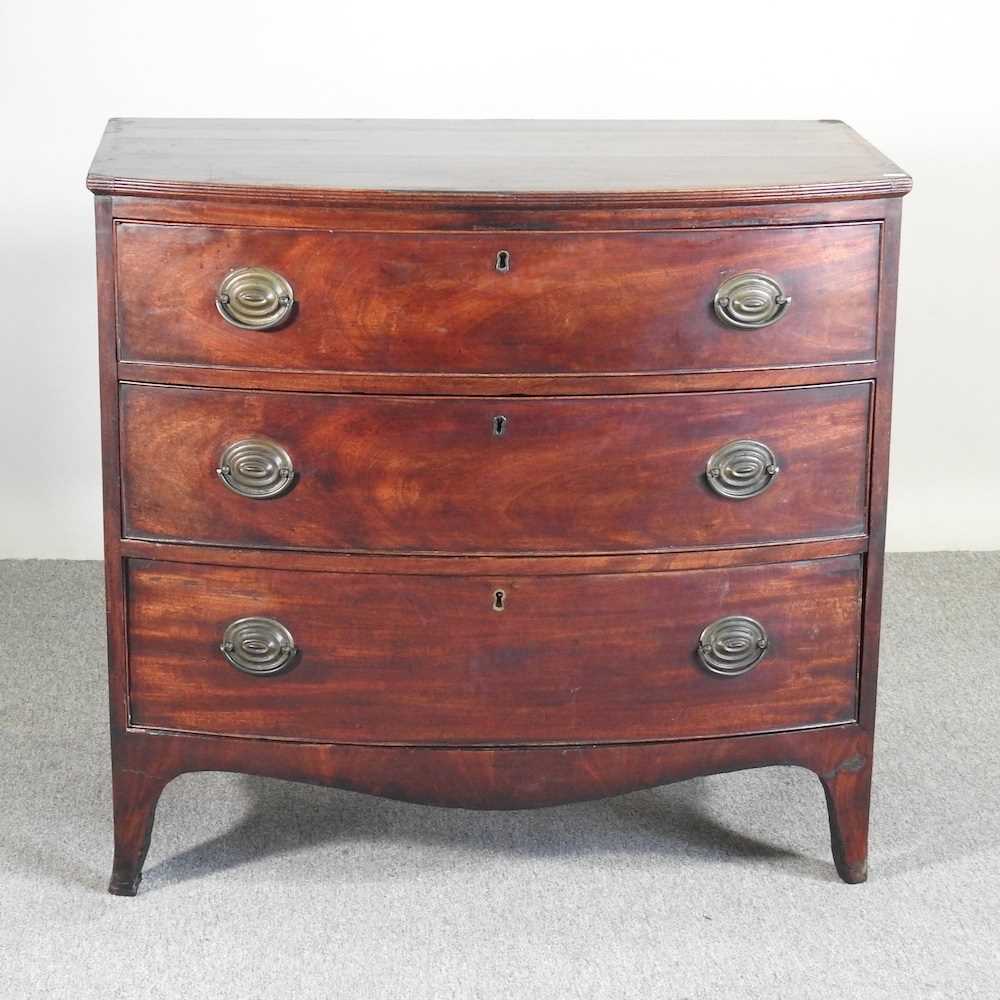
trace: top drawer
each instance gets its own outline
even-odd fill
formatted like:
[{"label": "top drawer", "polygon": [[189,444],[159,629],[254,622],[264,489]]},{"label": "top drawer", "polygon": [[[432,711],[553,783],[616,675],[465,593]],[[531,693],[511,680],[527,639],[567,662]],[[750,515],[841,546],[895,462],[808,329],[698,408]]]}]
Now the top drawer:
[{"label": "top drawer", "polygon": [[[870,224],[625,233],[349,233],[208,227],[124,222],[117,225],[119,356],[120,360],[244,368],[373,373],[471,374],[598,374],[702,371],[864,361],[874,359],[880,225]],[[219,302],[220,287],[232,269],[263,268],[279,278],[250,276],[228,283],[229,304]],[[275,327],[246,329],[224,319],[226,309],[232,317]],[[779,313],[768,326],[750,326],[761,313]],[[751,276],[721,290],[722,284],[739,275]]]}]

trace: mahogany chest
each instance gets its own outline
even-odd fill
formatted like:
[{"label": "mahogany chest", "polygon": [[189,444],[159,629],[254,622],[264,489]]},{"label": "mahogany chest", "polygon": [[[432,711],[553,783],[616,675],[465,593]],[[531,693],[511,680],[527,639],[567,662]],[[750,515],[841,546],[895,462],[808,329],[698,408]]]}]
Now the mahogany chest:
[{"label": "mahogany chest", "polygon": [[849,883],[865,879],[883,555],[900,202],[911,180],[841,122],[131,121],[110,121],[87,180],[96,200],[114,823],[113,894],[135,894],[161,789],[184,771],[229,770],[306,781],[443,806],[510,810],[601,797],[703,774],[780,764],[812,769],[825,789],[836,869]]}]

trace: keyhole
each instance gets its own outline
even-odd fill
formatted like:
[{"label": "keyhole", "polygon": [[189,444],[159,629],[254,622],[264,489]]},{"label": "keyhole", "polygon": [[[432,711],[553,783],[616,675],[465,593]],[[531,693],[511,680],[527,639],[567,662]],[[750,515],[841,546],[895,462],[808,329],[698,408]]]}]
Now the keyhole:
[{"label": "keyhole", "polygon": [[492,609],[499,612],[505,610],[505,601],[506,595],[503,589],[494,591]]},{"label": "keyhole", "polygon": [[510,269],[511,256],[509,251],[505,250],[501,250],[497,253],[496,262],[496,270],[501,273],[507,273]]},{"label": "keyhole", "polygon": [[506,416],[502,415],[498,415],[494,417],[493,426],[494,435],[498,437],[504,435],[507,422]]}]

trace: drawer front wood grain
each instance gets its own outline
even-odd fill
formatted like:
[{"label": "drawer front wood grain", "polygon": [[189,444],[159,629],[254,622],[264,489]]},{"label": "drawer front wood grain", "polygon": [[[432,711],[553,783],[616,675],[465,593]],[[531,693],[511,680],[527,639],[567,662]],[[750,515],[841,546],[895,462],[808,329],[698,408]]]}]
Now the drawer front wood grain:
[{"label": "drawer front wood grain", "polygon": [[[119,358],[126,361],[263,369],[374,373],[509,374],[646,373],[754,368],[862,361],[874,359],[880,234],[879,224],[627,233],[350,233],[186,226],[123,222],[116,226]],[[215,297],[228,271],[243,267],[264,267],[284,277],[293,290],[294,306],[285,324],[274,330],[242,330],[223,319]],[[772,276],[792,301],[779,321],[762,330],[729,327],[716,316],[712,302],[722,280],[751,270]],[[498,254],[508,254],[506,271],[498,271]]]},{"label": "drawer front wood grain", "polygon": [[[865,528],[870,382],[804,388],[619,397],[501,398],[420,398],[252,392],[125,384],[121,388],[122,471],[124,532],[130,537],[242,546],[412,553],[595,553],[745,545],[862,534]],[[248,498],[228,489],[217,472],[227,447],[261,437],[277,445],[295,471],[286,493],[270,499]],[[720,495],[709,486],[707,460],[724,445],[749,438],[770,448],[780,469],[761,494],[742,500]]]},{"label": "drawer front wood grain", "polygon": [[[133,726],[313,741],[467,745],[652,740],[741,734],[845,722],[855,717],[861,574],[860,556],[817,561],[690,572],[552,577],[426,577],[317,573],[136,561],[128,564],[129,700]],[[251,676],[232,667],[218,647],[228,623],[250,615],[276,619],[290,632],[297,652],[289,669],[276,675]],[[701,632],[711,622],[732,615],[750,616],[766,630],[769,648],[752,670],[737,676],[720,676],[705,669],[696,653]],[[493,610],[496,591],[504,591],[504,611]]]}]

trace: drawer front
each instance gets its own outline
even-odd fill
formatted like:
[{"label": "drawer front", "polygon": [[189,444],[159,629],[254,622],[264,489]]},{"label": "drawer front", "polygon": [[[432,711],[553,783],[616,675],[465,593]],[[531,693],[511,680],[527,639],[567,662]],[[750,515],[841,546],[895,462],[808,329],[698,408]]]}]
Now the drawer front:
[{"label": "drawer front", "polygon": [[[420,398],[251,392],[124,384],[121,389],[124,532],[131,537],[247,546],[431,553],[594,553],[740,545],[862,534],[865,524],[870,382],[793,389],[616,397],[506,398]],[[741,481],[758,493],[740,499],[720,492]],[[752,448],[762,444],[779,472],[767,473]],[[729,473],[712,481],[707,469],[714,454],[713,468],[726,467]],[[254,495],[255,486],[269,483],[271,496]]]},{"label": "drawer front", "polygon": [[[860,614],[860,556],[812,562],[670,573],[497,578],[296,572],[135,561],[128,568],[130,722],[140,727],[321,741],[443,744],[590,743],[734,735],[850,721],[854,718]],[[733,617],[758,623],[747,657],[757,657],[756,635],[764,636],[763,656],[742,673],[721,674],[712,653],[698,654],[703,630]],[[730,623],[709,632],[709,647],[719,649],[742,632]],[[278,628],[289,638],[289,651],[262,652]],[[279,666],[277,673],[247,673],[244,653],[258,670]],[[219,648],[228,634],[231,644],[236,667]],[[495,610],[498,591],[503,591],[503,611]]]},{"label": "drawer front", "polygon": [[[117,226],[119,356],[122,360],[246,368],[376,373],[507,374],[635,373],[752,368],[858,361],[874,359],[880,229],[878,224],[605,234],[484,233],[434,234],[343,233],[122,223]],[[762,329],[742,329],[720,319],[713,302],[722,282],[744,272],[763,272],[791,299],[778,320]],[[229,304],[220,309],[217,298],[228,271],[243,268],[265,268],[284,279],[255,277],[226,285]],[[222,317],[228,309],[238,321],[281,322],[276,329],[242,329]],[[752,309],[752,287],[744,285],[729,295]]]}]

